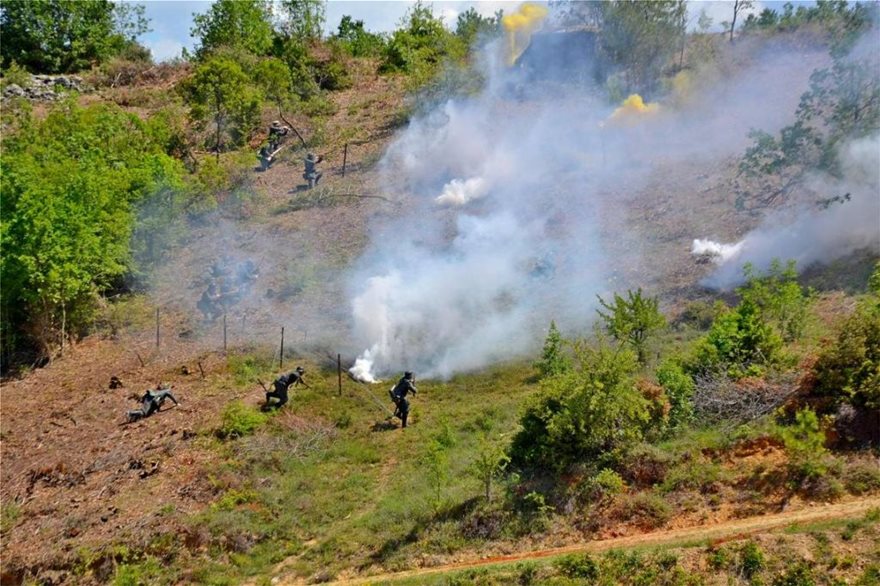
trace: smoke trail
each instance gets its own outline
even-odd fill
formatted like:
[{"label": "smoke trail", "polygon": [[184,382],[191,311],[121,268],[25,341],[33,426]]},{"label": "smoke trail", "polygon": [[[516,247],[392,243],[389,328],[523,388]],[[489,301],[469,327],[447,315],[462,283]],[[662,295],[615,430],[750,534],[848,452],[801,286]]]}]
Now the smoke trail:
[{"label": "smoke trail", "polygon": [[842,178],[838,180],[827,176],[815,177],[810,186],[812,192],[826,194],[848,194],[848,201],[830,205],[827,209],[803,208],[796,210],[794,216],[780,212],[766,217],[760,227],[750,233],[740,242],[734,245],[735,251],[724,259],[719,269],[704,282],[712,287],[728,288],[741,281],[741,266],[750,261],[758,270],[767,268],[774,258],[795,260],[802,270],[812,263],[833,261],[857,250],[867,249],[880,253],[880,138],[880,134],[851,142],[841,150]]},{"label": "smoke trail", "polygon": [[531,36],[541,25],[548,13],[547,8],[539,4],[523,3],[515,13],[504,15],[501,22],[504,29],[507,47],[507,65],[512,66],[529,45]]}]

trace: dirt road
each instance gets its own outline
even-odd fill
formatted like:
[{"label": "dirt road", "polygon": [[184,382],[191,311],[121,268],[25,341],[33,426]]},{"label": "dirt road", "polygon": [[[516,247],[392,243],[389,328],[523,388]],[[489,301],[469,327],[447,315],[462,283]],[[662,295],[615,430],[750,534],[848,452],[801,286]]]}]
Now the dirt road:
[{"label": "dirt road", "polygon": [[[678,543],[740,537],[799,524],[860,517],[873,508],[880,508],[880,497],[875,496],[831,505],[820,505],[783,513],[740,519],[714,525],[677,529],[596,541],[555,548],[457,562],[445,565],[333,582],[332,584],[371,584],[513,562],[551,557],[572,553],[601,552],[613,549],[647,546],[672,545]],[[285,581],[279,584],[293,584]]]}]

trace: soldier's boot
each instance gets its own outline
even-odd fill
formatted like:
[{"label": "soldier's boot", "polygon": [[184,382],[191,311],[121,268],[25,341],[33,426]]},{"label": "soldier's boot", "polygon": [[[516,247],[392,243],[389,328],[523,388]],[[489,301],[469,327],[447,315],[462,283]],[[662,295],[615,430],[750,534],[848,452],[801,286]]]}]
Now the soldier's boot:
[{"label": "soldier's boot", "polygon": [[408,412],[405,411],[401,413],[402,428],[406,428],[407,426]]},{"label": "soldier's boot", "polygon": [[313,177],[309,177],[308,180],[308,187],[309,189],[313,189],[316,185],[316,179]]}]

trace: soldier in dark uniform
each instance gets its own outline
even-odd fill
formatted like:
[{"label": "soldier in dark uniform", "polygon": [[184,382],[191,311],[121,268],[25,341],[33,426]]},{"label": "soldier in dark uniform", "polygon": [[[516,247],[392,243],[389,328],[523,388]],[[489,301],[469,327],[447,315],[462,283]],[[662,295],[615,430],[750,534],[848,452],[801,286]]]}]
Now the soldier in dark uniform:
[{"label": "soldier in dark uniform", "polygon": [[[266,407],[273,407],[280,408],[289,401],[288,392],[289,387],[301,384],[307,388],[311,388],[305,382],[303,378],[304,368],[299,365],[294,371],[280,377],[273,382],[274,390],[266,393]],[[270,404],[270,398],[277,398],[279,403]]]},{"label": "soldier in dark uniform", "polygon": [[175,397],[168,388],[158,388],[155,391],[148,389],[141,398],[141,408],[136,410],[130,410],[127,414],[129,421],[134,421],[151,416],[154,413],[160,410],[166,399],[170,399],[175,405],[179,404]]},{"label": "soldier in dark uniform", "polygon": [[268,148],[270,153],[277,150],[285,136],[289,133],[290,130],[287,126],[283,125],[277,120],[272,122],[269,128]]},{"label": "soldier in dark uniform", "polygon": [[403,376],[393,388],[389,392],[390,396],[396,407],[394,416],[401,419],[403,428],[407,428],[407,421],[409,410],[409,401],[405,398],[410,391],[413,395],[417,394],[417,390],[414,384],[414,376],[412,372],[406,371]]},{"label": "soldier in dark uniform", "polygon": [[303,178],[307,180],[309,189],[314,188],[319,182],[323,174],[317,168],[317,164],[323,160],[323,157],[312,153],[308,153],[304,160],[305,168]]},{"label": "soldier in dark uniform", "polygon": [[221,298],[220,292],[217,289],[216,284],[212,281],[203,293],[197,305],[198,309],[203,313],[205,319],[215,320],[219,315],[222,315],[222,308],[218,305]]}]

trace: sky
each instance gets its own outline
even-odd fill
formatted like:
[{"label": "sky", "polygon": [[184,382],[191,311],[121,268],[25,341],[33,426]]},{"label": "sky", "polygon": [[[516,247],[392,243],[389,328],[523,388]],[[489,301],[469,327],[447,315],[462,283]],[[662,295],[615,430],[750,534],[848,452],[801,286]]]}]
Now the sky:
[{"label": "sky", "polygon": [[[136,2],[145,5],[152,32],[143,35],[139,40],[151,50],[155,61],[162,61],[179,56],[183,48],[193,49],[195,42],[190,36],[193,13],[207,12],[212,0],[151,0],[144,2]],[[326,10],[326,31],[334,32],[343,15],[349,15],[358,20],[363,20],[367,29],[376,32],[388,32],[393,30],[415,0],[329,0]],[[521,2],[486,0],[476,1],[443,0],[425,3],[432,5],[435,13],[443,17],[448,26],[454,26],[457,16],[472,6],[484,16],[491,16],[499,9],[509,12],[515,11]],[[691,17],[694,22],[701,9],[706,11],[716,25],[730,18],[733,2],[723,0],[690,2]],[[751,11],[758,12],[767,4],[780,11],[782,2],[755,2]],[[797,5],[805,2],[792,2]]]}]

